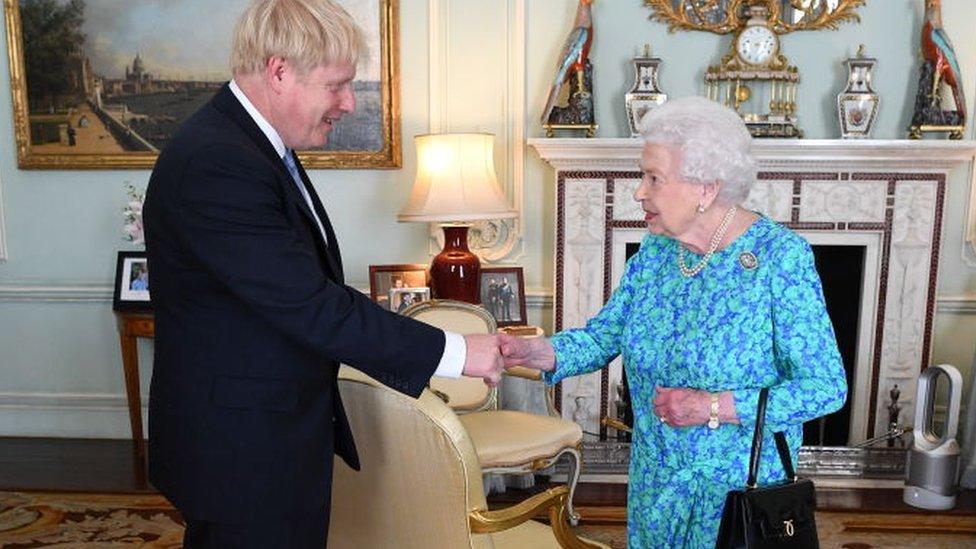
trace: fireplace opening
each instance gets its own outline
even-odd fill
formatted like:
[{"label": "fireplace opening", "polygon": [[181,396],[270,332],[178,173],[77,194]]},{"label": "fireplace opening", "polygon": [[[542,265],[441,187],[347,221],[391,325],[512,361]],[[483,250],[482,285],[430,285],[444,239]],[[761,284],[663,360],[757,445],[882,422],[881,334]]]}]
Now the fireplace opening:
[{"label": "fireplace opening", "polygon": [[[847,380],[849,395],[853,394],[857,342],[865,264],[866,247],[858,245],[813,245],[813,250],[816,267],[822,283],[827,311],[833,325]],[[828,446],[846,446],[850,441],[852,399],[850,395],[842,408],[833,414],[808,422],[804,426],[803,445]],[[630,410],[626,375],[625,371],[621,376],[625,388],[618,404],[623,415],[619,419],[631,426],[633,419]],[[639,250],[640,242],[625,243],[625,255],[628,259]],[[621,432],[619,440],[629,440],[629,436]]]},{"label": "fireplace opening", "polygon": [[860,314],[861,296],[863,289],[866,247],[854,245],[812,245],[816,267],[821,279],[828,314],[832,322],[843,363],[850,395],[842,408],[834,413],[805,424],[803,444],[821,446],[846,446],[850,441],[851,411]]}]

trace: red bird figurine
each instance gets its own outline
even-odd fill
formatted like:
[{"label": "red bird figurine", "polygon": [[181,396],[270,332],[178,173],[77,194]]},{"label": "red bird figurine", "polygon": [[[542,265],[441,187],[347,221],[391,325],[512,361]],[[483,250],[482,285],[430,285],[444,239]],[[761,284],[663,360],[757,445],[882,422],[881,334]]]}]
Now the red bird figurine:
[{"label": "red bird figurine", "polygon": [[926,0],[925,20],[921,34],[921,49],[923,58],[934,65],[934,73],[932,87],[932,98],[938,97],[940,81],[944,81],[951,88],[957,111],[963,122],[966,118],[966,105],[959,65],[949,38],[942,25],[941,8],[941,0]]},{"label": "red bird figurine", "polygon": [[562,86],[574,73],[576,77],[577,93],[586,91],[584,86],[585,70],[593,35],[592,19],[590,6],[594,0],[579,0],[573,28],[567,38],[560,56],[556,74],[552,82],[546,105],[542,115],[541,122],[546,123],[558,97]]}]

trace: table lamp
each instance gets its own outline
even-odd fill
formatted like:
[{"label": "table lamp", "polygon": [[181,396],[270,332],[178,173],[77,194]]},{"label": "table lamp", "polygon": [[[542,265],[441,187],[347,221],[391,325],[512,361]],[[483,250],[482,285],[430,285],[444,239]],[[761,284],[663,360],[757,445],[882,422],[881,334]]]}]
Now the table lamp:
[{"label": "table lamp", "polygon": [[476,303],[480,302],[478,289],[480,268],[480,259],[468,249],[467,240],[468,229],[475,221],[516,217],[516,212],[510,207],[498,186],[494,170],[493,149],[493,135],[482,133],[422,134],[415,137],[418,159],[416,176],[411,195],[397,216],[400,222],[437,222],[442,224],[444,235],[444,248],[432,261],[430,271],[433,297]]}]

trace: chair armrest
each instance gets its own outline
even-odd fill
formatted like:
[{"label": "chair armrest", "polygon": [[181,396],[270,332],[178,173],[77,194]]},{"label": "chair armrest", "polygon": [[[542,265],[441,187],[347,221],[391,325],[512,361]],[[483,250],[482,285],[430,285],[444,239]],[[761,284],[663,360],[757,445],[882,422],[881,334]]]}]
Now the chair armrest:
[{"label": "chair armrest", "polygon": [[[531,381],[543,382],[543,375],[542,371],[522,366],[513,366],[505,369],[504,374],[508,376],[524,379]],[[555,394],[554,387],[543,384],[547,412],[550,417],[561,417],[561,414],[556,410],[555,403]]]},{"label": "chair armrest", "polygon": [[612,428],[621,431],[628,433],[632,433],[633,429],[629,427],[624,423],[616,418],[605,417],[601,419],[600,424],[603,426]]},{"label": "chair armrest", "polygon": [[568,493],[568,488],[564,486],[558,486],[537,494],[512,506],[492,511],[486,510],[474,510],[469,513],[469,523],[473,533],[492,533],[509,529],[531,519],[547,508],[561,505]]},{"label": "chair armrest", "polygon": [[573,549],[599,548],[604,546],[590,543],[577,537],[568,524],[566,513],[566,501],[569,491],[567,486],[558,486],[535,495],[513,506],[493,511],[483,510],[474,510],[469,513],[469,523],[472,533],[485,534],[503,531],[517,526],[535,517],[542,511],[547,510],[554,535],[562,548]]},{"label": "chair armrest", "polygon": [[535,381],[542,381],[542,371],[522,366],[512,366],[504,370],[504,374],[508,376],[520,378]]}]

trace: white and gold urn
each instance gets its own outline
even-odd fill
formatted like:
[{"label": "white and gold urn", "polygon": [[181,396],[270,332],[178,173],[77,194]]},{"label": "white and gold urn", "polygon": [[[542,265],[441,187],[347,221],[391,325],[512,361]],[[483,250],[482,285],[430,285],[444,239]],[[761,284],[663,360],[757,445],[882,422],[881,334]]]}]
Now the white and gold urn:
[{"label": "white and gold urn", "polygon": [[869,138],[877,117],[880,99],[878,94],[871,87],[872,71],[877,59],[865,57],[865,48],[863,43],[859,48],[856,56],[845,61],[849,69],[849,76],[846,89],[837,96],[837,109],[842,138]]}]

